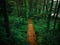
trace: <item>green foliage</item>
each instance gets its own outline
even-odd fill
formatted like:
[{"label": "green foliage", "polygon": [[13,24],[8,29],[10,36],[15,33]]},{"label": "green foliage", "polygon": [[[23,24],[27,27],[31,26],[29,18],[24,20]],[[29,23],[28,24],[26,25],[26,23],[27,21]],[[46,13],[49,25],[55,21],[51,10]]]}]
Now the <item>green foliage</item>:
[{"label": "green foliage", "polygon": [[[56,27],[56,30],[53,30],[53,26],[54,26],[54,20],[52,18],[50,22],[50,29],[49,30],[47,30],[47,17],[44,18],[42,15],[46,14],[46,15],[48,15],[49,11],[48,12],[45,12],[46,11],[46,9],[43,11],[43,9],[41,8],[41,5],[43,7],[41,3],[43,2],[43,0],[41,0],[42,2],[41,3],[36,4],[36,0],[33,0],[32,2],[33,2],[33,4],[29,11],[29,5],[31,6],[31,2],[29,3],[29,5],[28,5],[28,0],[25,1],[25,2],[23,0],[21,0],[21,2],[18,4],[22,7],[20,7],[20,17],[18,17],[18,10],[17,11],[16,2],[15,2],[16,0],[14,0],[12,1],[12,0],[8,0],[8,3],[7,3],[7,12],[8,12],[8,18],[9,18],[10,37],[9,38],[6,35],[5,27],[4,27],[4,19],[3,16],[0,16],[0,43],[4,42],[3,43],[6,43],[7,45],[9,39],[10,42],[9,42],[9,45],[12,45],[13,44],[13,45],[29,45],[29,43],[27,41],[28,20],[30,17],[32,17],[32,21],[34,26],[34,29],[36,33],[36,39],[38,39],[36,40],[38,42],[38,45],[53,45],[54,44],[54,45],[58,45],[60,43],[58,41],[59,38],[60,38],[59,35],[60,34]],[[22,3],[23,1],[24,3]],[[40,6],[38,4],[40,4]],[[57,24],[58,24],[58,21]],[[1,8],[0,9],[1,10]],[[32,10],[32,9],[34,9]],[[39,10],[39,9],[41,9]],[[30,0],[31,1],[31,0]],[[39,2],[39,1],[38,2]],[[36,5],[35,5],[36,4]],[[37,5],[38,5],[38,6]],[[1,6],[0,6],[1,7]],[[37,7],[36,6],[37,6]],[[46,13],[47,13],[47,14]]]}]

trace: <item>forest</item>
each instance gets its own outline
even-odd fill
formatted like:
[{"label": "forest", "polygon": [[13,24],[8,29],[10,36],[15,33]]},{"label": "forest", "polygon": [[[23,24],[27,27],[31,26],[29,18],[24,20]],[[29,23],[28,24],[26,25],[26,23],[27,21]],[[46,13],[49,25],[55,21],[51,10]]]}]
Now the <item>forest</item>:
[{"label": "forest", "polygon": [[0,45],[60,45],[60,0],[0,0]]}]

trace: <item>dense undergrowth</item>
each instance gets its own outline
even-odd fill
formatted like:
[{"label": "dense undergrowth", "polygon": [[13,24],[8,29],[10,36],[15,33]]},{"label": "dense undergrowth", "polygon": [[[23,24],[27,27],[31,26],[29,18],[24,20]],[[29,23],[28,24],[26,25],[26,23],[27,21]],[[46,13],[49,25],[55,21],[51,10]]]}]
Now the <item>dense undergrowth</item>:
[{"label": "dense undergrowth", "polygon": [[[7,34],[5,30],[4,23],[4,17],[2,15],[1,13],[0,20],[0,44],[3,45],[3,44],[8,45],[29,45],[27,41],[27,36],[28,24],[28,20],[30,16],[27,16],[28,14],[20,16],[21,17],[18,17],[18,13],[16,5],[9,7],[8,5],[7,9],[8,13],[7,12],[9,21],[10,37],[8,39]],[[54,19],[51,18],[50,24],[50,28],[51,29],[47,30],[47,19],[48,21],[47,17],[44,17],[44,19],[41,15],[41,17],[37,16],[32,16],[32,21],[34,26],[35,34],[36,32],[36,37],[37,45],[58,45],[59,43],[59,37],[60,39],[59,34],[60,34],[58,30],[57,31],[57,26],[55,30],[53,29],[54,27],[53,28],[54,24]],[[26,16],[24,18],[21,16]],[[35,15],[37,15],[36,12]],[[26,13],[26,8],[25,11]],[[24,14],[25,14],[25,13],[24,12]]]}]

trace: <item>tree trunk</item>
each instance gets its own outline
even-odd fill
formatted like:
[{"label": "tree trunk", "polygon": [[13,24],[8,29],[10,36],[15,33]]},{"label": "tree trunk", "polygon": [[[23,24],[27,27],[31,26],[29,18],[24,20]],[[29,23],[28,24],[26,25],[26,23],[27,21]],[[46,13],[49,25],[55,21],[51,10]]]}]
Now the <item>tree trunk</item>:
[{"label": "tree trunk", "polygon": [[18,0],[16,2],[16,4],[18,16],[19,18],[20,16],[20,1]]},{"label": "tree trunk", "polygon": [[55,29],[57,20],[59,11],[60,9],[60,2],[57,9],[57,13],[54,21],[54,31]]},{"label": "tree trunk", "polygon": [[[60,18],[59,18],[58,29],[60,32]],[[59,4],[59,12],[60,10],[60,2]]]},{"label": "tree trunk", "polygon": [[59,18],[58,27],[58,31],[60,31],[60,20]]},{"label": "tree trunk", "polygon": [[51,29],[50,28],[50,24],[51,14],[53,4],[53,0],[52,0],[51,4],[50,11],[48,15],[48,19],[47,26],[47,30]]},{"label": "tree trunk", "polygon": [[[6,7],[6,0],[0,0],[1,3],[0,3],[2,6],[2,15],[4,18],[4,26],[7,34],[7,38],[9,38],[10,34],[9,23],[7,12]],[[7,43],[3,42],[3,43],[0,44],[2,45],[8,45],[9,43],[8,44],[9,40]]]},{"label": "tree trunk", "polygon": [[8,15],[7,14],[6,5],[6,1],[4,0],[2,2],[3,6],[2,9],[3,7],[2,12],[3,10],[2,14],[3,12],[4,21],[5,25],[4,25],[7,33],[7,37],[11,36],[10,35],[9,24]]}]

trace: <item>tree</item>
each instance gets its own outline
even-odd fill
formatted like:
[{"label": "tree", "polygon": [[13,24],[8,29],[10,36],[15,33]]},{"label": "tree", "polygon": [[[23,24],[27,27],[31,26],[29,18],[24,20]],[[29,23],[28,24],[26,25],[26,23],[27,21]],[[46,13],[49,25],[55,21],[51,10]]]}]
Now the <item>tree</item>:
[{"label": "tree", "polygon": [[47,30],[49,30],[50,26],[50,25],[51,13],[53,4],[53,0],[52,0],[51,5],[48,16],[47,26]]},{"label": "tree", "polygon": [[19,18],[20,16],[20,6],[21,0],[17,0],[16,3],[17,10],[18,16]]},{"label": "tree", "polygon": [[[7,34],[7,38],[11,37],[10,36],[10,34],[9,23],[7,12],[6,7],[6,0],[0,0],[1,3],[0,3],[2,6],[2,15],[4,18],[4,26]],[[3,45],[4,43],[0,44]],[[4,44],[6,45],[8,45],[8,44]],[[9,41],[8,40],[8,42],[9,42]]]},{"label": "tree", "polygon": [[60,8],[60,1],[57,8],[56,18],[55,16],[54,25],[54,31],[55,29],[58,17],[58,15]]}]

